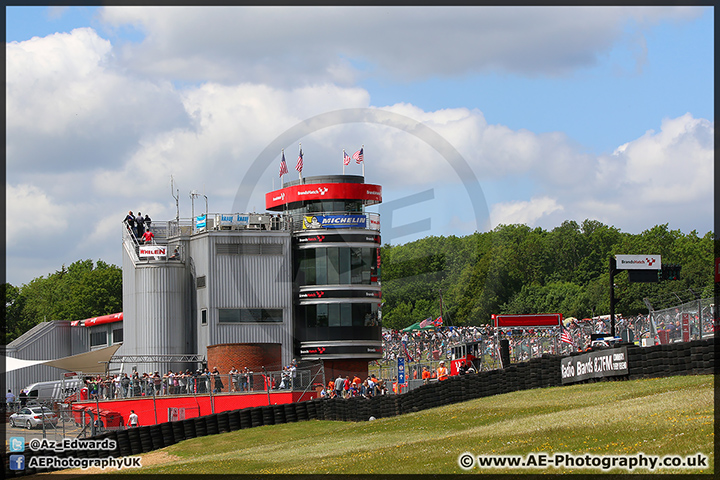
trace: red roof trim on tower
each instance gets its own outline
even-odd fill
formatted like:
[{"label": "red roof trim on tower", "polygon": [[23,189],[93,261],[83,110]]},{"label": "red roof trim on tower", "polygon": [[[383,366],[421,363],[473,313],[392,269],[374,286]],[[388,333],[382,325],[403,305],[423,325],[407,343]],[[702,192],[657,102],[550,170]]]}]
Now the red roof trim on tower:
[{"label": "red roof trim on tower", "polygon": [[266,194],[266,209],[270,210],[274,208],[276,209],[290,203],[305,201],[328,200],[361,200],[367,205],[377,204],[382,202],[382,186],[363,183],[318,183],[316,184],[300,184],[273,191]]}]

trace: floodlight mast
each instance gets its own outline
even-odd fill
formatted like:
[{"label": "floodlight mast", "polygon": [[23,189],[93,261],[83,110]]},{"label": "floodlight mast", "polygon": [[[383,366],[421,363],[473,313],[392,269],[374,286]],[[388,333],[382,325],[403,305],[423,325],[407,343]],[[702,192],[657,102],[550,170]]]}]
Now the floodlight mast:
[{"label": "floodlight mast", "polygon": [[615,308],[617,300],[614,294],[614,277],[617,272],[617,265],[615,257],[611,256],[609,261],[609,265],[610,300],[610,309],[611,331],[611,335],[615,338]]}]

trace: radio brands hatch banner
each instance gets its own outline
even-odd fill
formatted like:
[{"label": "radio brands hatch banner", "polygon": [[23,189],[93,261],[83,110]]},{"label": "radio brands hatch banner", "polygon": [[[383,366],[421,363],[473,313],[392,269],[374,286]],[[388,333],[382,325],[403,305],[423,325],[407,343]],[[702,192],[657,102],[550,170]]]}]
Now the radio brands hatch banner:
[{"label": "radio brands hatch banner", "polygon": [[645,270],[653,269],[661,270],[661,255],[615,255],[616,263],[616,269],[634,269]]},{"label": "radio brands hatch banner", "polygon": [[366,224],[366,219],[365,215],[315,215],[311,216],[303,216],[303,229],[336,228],[365,228]]},{"label": "radio brands hatch banner", "polygon": [[561,359],[561,378],[563,384],[575,382],[590,378],[594,378],[624,375],[628,374],[627,351],[627,347],[618,347],[611,349],[606,349],[590,352],[575,356],[566,357]]}]

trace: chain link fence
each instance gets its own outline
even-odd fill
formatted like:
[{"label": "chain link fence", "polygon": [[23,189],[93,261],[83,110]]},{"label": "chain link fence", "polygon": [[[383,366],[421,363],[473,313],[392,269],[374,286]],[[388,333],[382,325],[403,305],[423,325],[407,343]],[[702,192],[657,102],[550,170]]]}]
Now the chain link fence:
[{"label": "chain link fence", "polygon": [[707,298],[690,301],[674,307],[652,311],[649,315],[656,333],[658,343],[663,344],[690,341],[712,337],[714,333],[715,306],[712,298]]}]

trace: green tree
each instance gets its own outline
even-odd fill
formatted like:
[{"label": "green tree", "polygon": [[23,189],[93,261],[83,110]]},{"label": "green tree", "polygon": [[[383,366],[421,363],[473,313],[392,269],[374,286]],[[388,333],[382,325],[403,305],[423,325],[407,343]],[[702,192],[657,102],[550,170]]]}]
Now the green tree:
[{"label": "green tree", "polygon": [[34,326],[44,321],[59,320],[78,320],[122,311],[122,270],[118,267],[99,260],[95,266],[91,260],[80,260],[45,277],[39,277],[18,288],[6,284],[5,290],[6,300],[6,342],[10,342]]}]

